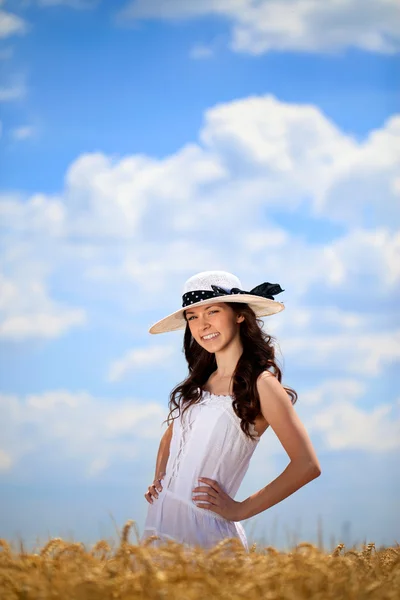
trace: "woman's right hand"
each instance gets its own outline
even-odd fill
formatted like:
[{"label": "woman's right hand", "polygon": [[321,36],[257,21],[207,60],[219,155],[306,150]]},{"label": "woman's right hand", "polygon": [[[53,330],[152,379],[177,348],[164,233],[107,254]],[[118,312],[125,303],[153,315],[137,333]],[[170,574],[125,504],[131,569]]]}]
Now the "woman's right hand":
[{"label": "woman's right hand", "polygon": [[158,491],[161,492],[163,488],[161,482],[165,475],[165,473],[162,473],[159,479],[155,479],[152,484],[148,487],[148,491],[144,494],[144,496],[149,503],[152,504],[153,502],[153,498],[158,498]]}]

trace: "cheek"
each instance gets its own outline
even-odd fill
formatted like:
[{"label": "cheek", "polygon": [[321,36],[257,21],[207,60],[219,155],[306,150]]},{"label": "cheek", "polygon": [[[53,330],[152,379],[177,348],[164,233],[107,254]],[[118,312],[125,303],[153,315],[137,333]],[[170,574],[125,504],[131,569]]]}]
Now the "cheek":
[{"label": "cheek", "polygon": [[233,331],[232,323],[229,320],[220,318],[215,324],[217,330],[218,329],[221,333],[225,333],[228,334]]},{"label": "cheek", "polygon": [[237,333],[237,329],[235,325],[232,321],[229,320],[224,323],[225,332],[230,335],[234,335]]}]

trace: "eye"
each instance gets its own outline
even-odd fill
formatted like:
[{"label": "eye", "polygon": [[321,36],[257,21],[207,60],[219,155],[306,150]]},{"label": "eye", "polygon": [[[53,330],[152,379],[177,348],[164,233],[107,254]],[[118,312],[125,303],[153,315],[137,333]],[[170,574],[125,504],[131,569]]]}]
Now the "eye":
[{"label": "eye", "polygon": [[[209,311],[209,314],[216,312],[218,313],[220,311],[216,309]],[[192,316],[188,318],[187,321],[191,321],[194,317],[195,319],[195,316]]]}]

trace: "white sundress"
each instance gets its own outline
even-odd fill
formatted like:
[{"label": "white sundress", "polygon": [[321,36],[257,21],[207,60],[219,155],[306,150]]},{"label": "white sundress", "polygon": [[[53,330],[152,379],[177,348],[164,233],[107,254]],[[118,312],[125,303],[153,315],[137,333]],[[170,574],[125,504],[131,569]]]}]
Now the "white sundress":
[{"label": "white sundress", "polygon": [[[235,537],[239,539],[247,552],[249,551],[246,535],[243,526],[238,522],[229,520],[214,512],[196,505],[192,498],[194,488],[207,483],[198,482],[198,477],[205,477],[216,480],[227,494],[234,498],[247,471],[251,458],[260,438],[251,441],[240,428],[240,420],[233,410],[231,396],[216,395],[203,390],[200,402],[187,409],[184,415],[174,419],[173,430],[165,476],[161,483],[163,488],[158,498],[153,498],[153,503],[149,505],[143,533],[140,539],[140,543],[153,534],[159,536],[160,540],[155,540],[150,544],[158,546],[165,540],[173,540],[181,543],[185,546],[199,546],[209,549],[226,537]],[[250,433],[257,435],[254,425],[250,424]]]}]

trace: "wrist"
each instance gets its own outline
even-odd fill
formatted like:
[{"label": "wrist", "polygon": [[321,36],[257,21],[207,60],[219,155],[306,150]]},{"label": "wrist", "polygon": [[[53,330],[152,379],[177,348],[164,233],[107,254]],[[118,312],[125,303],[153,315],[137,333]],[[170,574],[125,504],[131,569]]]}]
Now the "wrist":
[{"label": "wrist", "polygon": [[242,521],[247,519],[248,517],[247,511],[248,509],[246,500],[239,502],[238,511],[238,517],[239,515],[238,521]]}]

